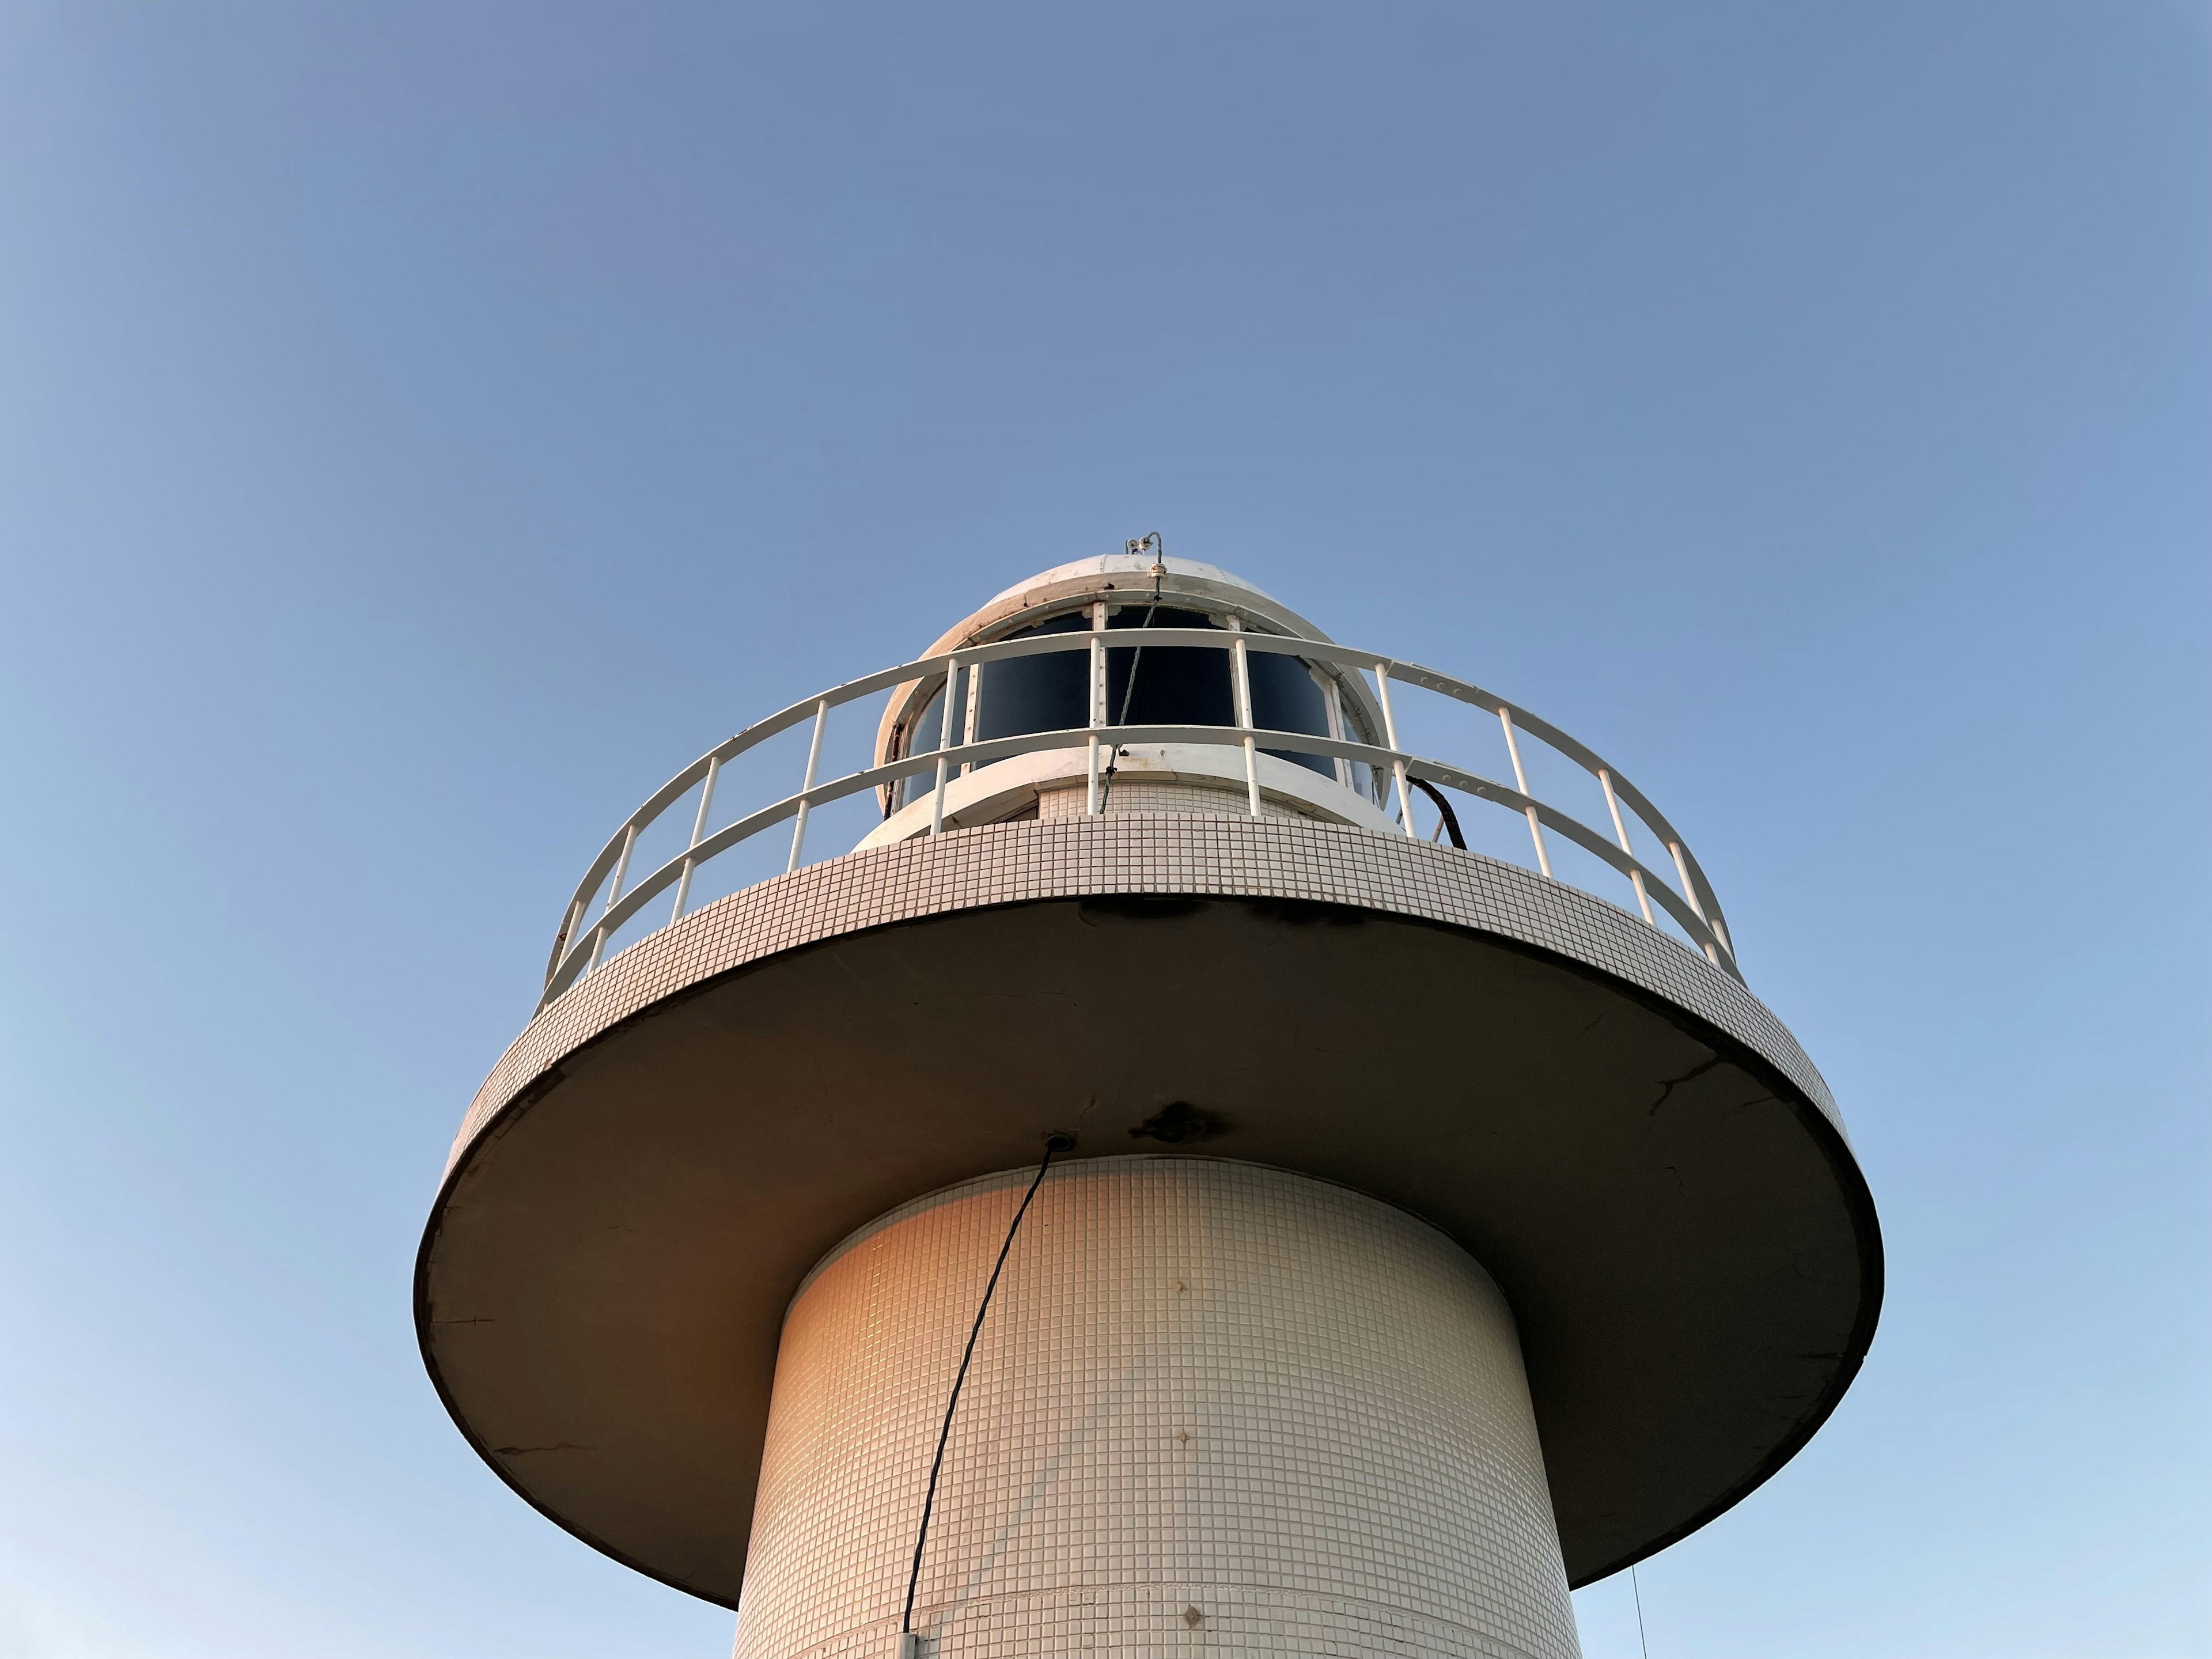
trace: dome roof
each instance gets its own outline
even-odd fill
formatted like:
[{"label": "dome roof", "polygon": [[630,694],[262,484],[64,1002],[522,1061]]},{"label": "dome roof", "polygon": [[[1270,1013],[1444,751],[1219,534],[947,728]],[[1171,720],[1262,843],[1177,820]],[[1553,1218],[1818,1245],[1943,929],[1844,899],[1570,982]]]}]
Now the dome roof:
[{"label": "dome roof", "polygon": [[1221,568],[1197,561],[1119,551],[1056,565],[1005,589],[939,635],[925,654],[934,654],[1004,635],[1034,620],[1036,614],[1060,611],[1105,592],[1147,599],[1152,593],[1156,563],[1165,570],[1160,580],[1161,598],[1175,597],[1194,609],[1235,611],[1264,631],[1327,642],[1330,635],[1259,586]]},{"label": "dome roof", "polygon": [[1196,561],[1140,553],[1122,552],[1097,556],[1058,565],[1001,591],[990,600],[987,608],[1038,590],[1092,578],[1109,578],[1117,587],[1148,584],[1156,562],[1164,567],[1170,580],[1200,581],[1243,591],[1278,610],[1281,603],[1254,584],[1217,566]]}]

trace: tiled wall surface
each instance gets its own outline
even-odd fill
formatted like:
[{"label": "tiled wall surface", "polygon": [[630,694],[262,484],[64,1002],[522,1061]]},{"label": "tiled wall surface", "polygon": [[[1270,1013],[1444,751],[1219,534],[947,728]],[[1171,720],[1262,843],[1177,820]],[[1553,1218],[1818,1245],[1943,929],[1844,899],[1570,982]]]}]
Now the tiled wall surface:
[{"label": "tiled wall surface", "polygon": [[579,1044],[668,994],[744,963],[847,933],[950,911],[1042,899],[1121,893],[1244,896],[1327,902],[1466,927],[1543,948],[1592,966],[1692,1012],[1765,1056],[1841,1128],[1827,1087],[1790,1033],[1741,983],[1626,911],[1578,890],[1486,856],[1350,826],[1244,815],[1192,814],[1042,819],[959,830],[835,858],[715,901],[623,951],[549,1005],[502,1057],[471,1104],[453,1147],[453,1160],[502,1106]]},{"label": "tiled wall surface", "polygon": [[[1009,1255],[952,1428],[915,1607],[924,1655],[997,1659],[1079,1653],[1246,1653],[1569,1659],[1578,1649],[1512,1316],[1486,1273],[1442,1234],[1375,1200],[1302,1176],[1221,1160],[1162,1156],[1080,1161],[1049,1173]],[[952,1381],[991,1266],[1031,1171],[989,1176],[906,1205],[838,1247],[801,1288],[785,1327],[736,1648],[738,1659],[892,1658],[931,1456]]]},{"label": "tiled wall surface", "polygon": [[[1249,817],[1249,796],[1244,789],[1212,784],[1152,779],[1139,775],[1118,776],[1103,793],[1105,816],[1115,817],[1180,813]],[[1038,815],[1046,821],[1079,818],[1088,814],[1087,783],[1080,780],[1072,787],[1041,790]],[[1279,797],[1262,794],[1262,816],[1304,821],[1322,821],[1315,810],[1302,810]]]}]

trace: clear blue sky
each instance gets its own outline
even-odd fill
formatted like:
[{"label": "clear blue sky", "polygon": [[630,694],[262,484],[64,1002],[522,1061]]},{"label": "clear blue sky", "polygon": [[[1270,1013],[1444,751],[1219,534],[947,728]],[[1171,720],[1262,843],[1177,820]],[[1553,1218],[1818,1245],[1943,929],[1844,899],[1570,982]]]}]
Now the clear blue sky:
[{"label": "clear blue sky", "polygon": [[[2212,1653],[2208,981],[2212,453],[2212,18],[2185,3],[972,7],[15,4],[0,27],[0,1658],[715,1656],[731,1619],[605,1562],[522,1506],[464,1447],[423,1379],[408,1319],[410,1257],[450,1134],[482,1075],[522,1023],[566,892],[605,835],[670,771],[751,717],[912,652],[1000,586],[1143,532],[1249,575],[1345,638],[1468,674],[1616,757],[1692,836],[1732,912],[1747,973],[1832,1080],[1882,1207],[1891,1292],[1869,1365],[1828,1428],[1777,1480],[1641,1574],[1652,1659],[2148,1659]],[[1577,1596],[1590,1659],[1638,1652],[1625,1577]]]}]

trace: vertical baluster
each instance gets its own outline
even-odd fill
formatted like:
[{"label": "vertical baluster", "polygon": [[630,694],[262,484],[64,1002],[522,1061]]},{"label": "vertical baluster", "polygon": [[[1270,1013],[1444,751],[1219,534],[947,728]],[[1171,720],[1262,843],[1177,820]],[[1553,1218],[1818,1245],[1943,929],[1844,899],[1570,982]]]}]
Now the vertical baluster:
[{"label": "vertical baluster", "polygon": [[718,777],[720,757],[711,757],[702,785],[702,797],[696,813],[686,857],[681,871],[671,917],[672,925],[684,915],[696,863],[690,849],[696,849],[702,839],[708,821]]},{"label": "vertical baluster", "polygon": [[944,822],[946,792],[949,780],[949,768],[945,755],[952,743],[953,709],[962,671],[956,656],[949,661],[945,690],[934,787],[931,833],[933,836],[941,834]]},{"label": "vertical baluster", "polygon": [[793,872],[799,866],[810,808],[806,794],[814,787],[829,709],[827,699],[817,702],[814,723],[787,866],[787,873]]},{"label": "vertical baluster", "polygon": [[[1524,797],[1530,794],[1510,710],[1502,705],[1498,712],[1518,789]],[[1525,810],[1540,872],[1547,879],[1553,876],[1538,814],[1532,805]]]},{"label": "vertical baluster", "polygon": [[[1679,842],[1669,842],[1668,845],[1677,871],[1682,891],[1695,915],[1711,929],[1713,925],[1699,899],[1696,884],[1692,878],[1683,849]],[[1719,956],[1713,944],[1709,941],[1703,945],[1704,952],[1716,966],[1719,966]]]},{"label": "vertical baluster", "polygon": [[557,933],[552,963],[553,971],[556,973],[570,945],[574,942],[576,928],[586,910],[586,900],[580,896],[574,900]]},{"label": "vertical baluster", "polygon": [[[1620,846],[1632,860],[1635,856],[1609,772],[1607,769],[1600,768],[1597,774],[1611,817]],[[1641,872],[1639,868],[1631,872],[1631,878],[1643,917],[1648,925],[1656,926]]]},{"label": "vertical baluster", "polygon": [[1403,829],[1407,838],[1419,840],[1413,818],[1407,768],[1400,747],[1389,690],[1388,663],[1381,663],[1376,668],[1380,704],[1384,720],[1386,744],[1393,752],[1393,769],[1399,796]]},{"label": "vertical baluster", "polygon": [[1256,818],[1262,816],[1256,768],[1255,724],[1252,708],[1249,671],[1248,647],[1243,639],[1241,617],[1231,617],[1230,627],[1237,635],[1231,646],[1236,717],[1243,732],[1242,744],[1245,765],[1249,815]]},{"label": "vertical baluster", "polygon": [[605,917],[611,913],[620,896],[640,827],[634,822],[626,828],[623,842],[612,877],[606,900],[602,908],[600,924],[595,928],[592,950],[582,972],[588,973],[599,964],[608,934]]}]

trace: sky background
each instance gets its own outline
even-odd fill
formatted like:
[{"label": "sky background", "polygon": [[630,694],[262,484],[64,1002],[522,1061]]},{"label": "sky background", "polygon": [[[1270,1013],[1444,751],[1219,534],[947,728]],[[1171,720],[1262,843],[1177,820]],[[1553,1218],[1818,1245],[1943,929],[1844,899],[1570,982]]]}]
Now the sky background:
[{"label": "sky background", "polygon": [[[526,1509],[467,1450],[425,1381],[409,1321],[411,1258],[451,1135],[481,1078],[525,1022],[565,896],[611,829],[695,753],[786,702],[908,656],[1000,586],[1144,532],[1252,578],[1341,638],[1478,679],[1613,757],[1691,836],[1729,909],[1747,973],[1831,1080],[1881,1207],[1890,1292],[1867,1369],[1812,1446],[1749,1501],[1641,1570],[1651,1659],[2148,1659],[2211,1653],[2212,1118],[2207,1115],[2212,459],[2212,16],[2184,3],[937,7],[0,3],[0,1658],[716,1656],[732,1618],[605,1561]],[[1577,1595],[1589,1659],[1638,1654],[1626,1576]]]}]

